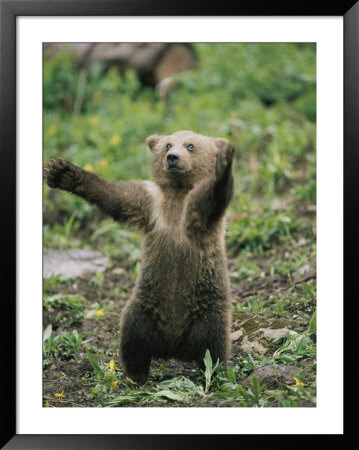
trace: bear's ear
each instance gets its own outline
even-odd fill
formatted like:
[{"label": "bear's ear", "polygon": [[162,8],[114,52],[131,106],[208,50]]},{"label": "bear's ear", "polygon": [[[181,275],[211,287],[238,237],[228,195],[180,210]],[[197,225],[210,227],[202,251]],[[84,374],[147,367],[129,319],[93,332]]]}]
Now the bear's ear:
[{"label": "bear's ear", "polygon": [[215,144],[219,153],[226,152],[228,152],[230,148],[232,152],[233,154],[234,148],[231,144],[230,144],[228,140],[223,138],[213,138]]},{"label": "bear's ear", "polygon": [[147,137],[146,141],[145,141],[148,146],[151,150],[152,151],[154,147],[158,142],[160,140],[160,136],[156,134],[154,135],[150,135],[152,136]]}]

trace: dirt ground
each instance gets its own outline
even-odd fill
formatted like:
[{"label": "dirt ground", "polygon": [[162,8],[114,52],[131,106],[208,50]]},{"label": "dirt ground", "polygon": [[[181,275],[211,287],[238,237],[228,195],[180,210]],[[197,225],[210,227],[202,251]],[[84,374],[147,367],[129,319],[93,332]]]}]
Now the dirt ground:
[{"label": "dirt ground", "polygon": [[[118,261],[106,270],[100,283],[93,274],[88,274],[65,283],[59,283],[47,289],[47,295],[64,294],[80,295],[86,298],[86,311],[90,310],[92,306],[101,307],[106,312],[95,320],[93,316],[71,317],[72,311],[63,306],[44,308],[43,319],[44,330],[51,323],[53,335],[63,332],[72,332],[75,328],[82,336],[84,341],[104,362],[112,359],[119,365],[118,345],[119,339],[119,323],[122,309],[125,305],[134,286],[134,278],[125,262]],[[44,362],[43,393],[43,405],[54,407],[95,407],[101,405],[93,390],[95,385],[94,371],[85,352],[85,346],[81,346],[75,357],[58,355]],[[261,277],[232,284],[233,312],[232,332],[236,331],[243,320],[256,315],[248,312],[239,312],[236,308],[237,301],[245,304],[254,294],[258,301],[268,302],[272,294],[277,295],[285,294],[294,290],[300,291],[307,282],[315,283],[316,274],[313,268],[302,275],[296,273],[296,280],[291,276],[281,277],[277,275]],[[152,362],[149,379],[146,384],[149,388],[160,381],[168,380],[181,375],[195,382],[202,375],[194,363],[185,363],[172,359],[168,361],[156,360]],[[236,399],[210,398],[193,398],[193,401],[183,404],[159,401],[144,402],[140,400],[123,406],[167,407],[165,406],[228,407],[239,406]],[[276,389],[283,383],[293,382],[293,376],[298,368],[298,363],[280,367],[280,373],[273,373],[273,369],[263,368],[257,370],[256,375],[269,388]],[[290,329],[299,333],[304,331],[308,325],[310,311],[306,311],[304,307],[294,304],[287,308],[281,318]],[[228,365],[233,368],[238,356],[245,356],[240,341],[233,340],[231,354]],[[314,406],[309,401],[301,400],[298,406]],[[236,258],[229,258],[229,270],[235,266]],[[242,381],[243,386],[249,385],[250,377]],[[265,266],[267,259],[258,262]],[[265,258],[271,257],[269,252]]]}]

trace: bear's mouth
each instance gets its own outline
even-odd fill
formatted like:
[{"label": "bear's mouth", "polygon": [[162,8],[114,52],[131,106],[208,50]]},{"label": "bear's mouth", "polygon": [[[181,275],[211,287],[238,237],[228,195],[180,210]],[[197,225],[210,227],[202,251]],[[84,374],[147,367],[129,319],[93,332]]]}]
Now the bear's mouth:
[{"label": "bear's mouth", "polygon": [[184,169],[180,167],[176,166],[175,166],[171,165],[173,166],[168,166],[166,169],[167,172],[174,173],[182,172]]}]

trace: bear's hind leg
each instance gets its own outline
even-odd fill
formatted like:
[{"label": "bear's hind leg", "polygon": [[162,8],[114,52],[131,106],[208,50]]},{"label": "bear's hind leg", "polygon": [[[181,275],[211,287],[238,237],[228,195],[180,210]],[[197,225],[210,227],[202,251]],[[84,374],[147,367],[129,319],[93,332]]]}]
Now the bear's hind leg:
[{"label": "bear's hind leg", "polygon": [[127,376],[140,385],[145,383],[148,377],[151,360],[149,324],[147,319],[140,311],[136,311],[136,306],[130,303],[123,314],[120,332],[120,356],[123,367]]},{"label": "bear's hind leg", "polygon": [[201,369],[205,369],[204,361],[203,360],[205,356],[206,350],[210,351],[211,358],[214,365],[218,360],[226,365],[227,360],[229,356],[230,350],[229,327],[225,322],[213,321],[205,321],[201,322],[194,326],[188,340],[188,348],[192,348],[193,353],[191,356],[198,364]]},{"label": "bear's hind leg", "polygon": [[122,364],[125,371],[125,374],[135,382],[140,385],[144,384],[148,378],[151,359],[149,352],[145,349],[145,343],[142,339],[138,339],[134,336],[127,336],[122,335],[120,346],[120,351]]}]

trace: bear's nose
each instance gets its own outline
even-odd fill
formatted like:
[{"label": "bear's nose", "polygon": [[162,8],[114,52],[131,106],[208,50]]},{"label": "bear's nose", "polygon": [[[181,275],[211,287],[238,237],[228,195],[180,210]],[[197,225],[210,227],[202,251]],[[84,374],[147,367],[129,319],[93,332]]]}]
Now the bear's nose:
[{"label": "bear's nose", "polygon": [[171,153],[167,155],[167,160],[170,166],[172,166],[176,165],[179,159],[178,155],[175,154],[175,153]]}]

